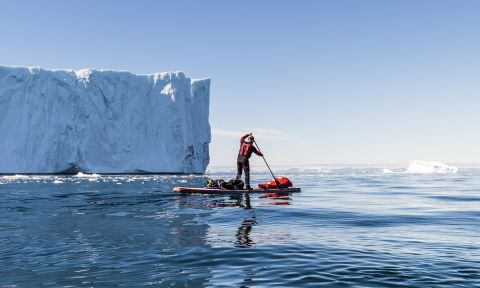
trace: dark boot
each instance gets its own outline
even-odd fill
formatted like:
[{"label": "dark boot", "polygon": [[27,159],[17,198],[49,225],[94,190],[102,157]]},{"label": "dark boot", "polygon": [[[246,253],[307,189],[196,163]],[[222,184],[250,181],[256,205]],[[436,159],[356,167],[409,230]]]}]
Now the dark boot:
[{"label": "dark boot", "polygon": [[249,190],[253,190],[250,185],[246,185],[246,188],[244,189]]}]

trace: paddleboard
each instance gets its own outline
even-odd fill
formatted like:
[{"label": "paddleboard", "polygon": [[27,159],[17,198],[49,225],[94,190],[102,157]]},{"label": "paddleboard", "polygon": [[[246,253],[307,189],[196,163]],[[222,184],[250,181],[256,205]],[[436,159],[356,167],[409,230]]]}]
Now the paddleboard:
[{"label": "paddleboard", "polygon": [[174,192],[183,193],[188,193],[193,194],[191,193],[208,194],[227,194],[250,193],[288,193],[301,192],[301,188],[294,188],[296,187],[281,189],[264,189],[242,190],[230,190],[214,188],[204,188],[182,187],[174,187],[173,190]]}]

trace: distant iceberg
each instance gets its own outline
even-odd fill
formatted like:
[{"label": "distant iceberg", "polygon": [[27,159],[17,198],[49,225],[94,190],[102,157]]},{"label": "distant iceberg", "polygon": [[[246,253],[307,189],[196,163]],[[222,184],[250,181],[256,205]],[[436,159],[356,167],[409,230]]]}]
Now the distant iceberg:
[{"label": "distant iceberg", "polygon": [[432,161],[426,161],[416,160],[412,162],[411,162],[407,170],[406,169],[406,173],[417,174],[440,173],[458,173],[458,168],[453,166],[446,165],[445,163]]},{"label": "distant iceberg", "polygon": [[209,146],[211,135],[208,118],[210,79],[193,80],[180,72],[137,75],[127,72],[87,70],[49,70],[37,68],[0,67],[0,173],[122,173],[143,172],[204,173],[209,162]]}]

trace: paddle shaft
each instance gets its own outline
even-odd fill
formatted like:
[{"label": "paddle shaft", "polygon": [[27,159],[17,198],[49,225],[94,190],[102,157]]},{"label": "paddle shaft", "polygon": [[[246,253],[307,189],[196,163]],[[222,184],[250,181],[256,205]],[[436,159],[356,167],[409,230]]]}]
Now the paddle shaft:
[{"label": "paddle shaft", "polygon": [[[262,156],[263,159],[266,165],[273,177],[273,178],[275,181],[278,187],[279,188],[281,189],[282,187],[276,178],[273,173],[264,156]],[[255,145],[258,151],[261,153],[261,151],[258,145],[255,140],[253,142]]]}]

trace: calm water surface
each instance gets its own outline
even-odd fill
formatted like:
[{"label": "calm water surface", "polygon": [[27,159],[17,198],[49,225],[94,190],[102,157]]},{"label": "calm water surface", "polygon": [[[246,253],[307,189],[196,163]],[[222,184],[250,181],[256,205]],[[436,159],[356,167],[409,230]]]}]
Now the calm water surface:
[{"label": "calm water surface", "polygon": [[[200,186],[208,177],[229,179],[233,174],[217,173],[205,176],[129,175],[91,177],[57,176],[0,176],[0,287],[236,287],[480,287],[480,171],[468,171],[457,174],[413,175],[354,169],[332,171],[288,171],[282,173],[303,189],[301,193],[286,195],[265,194],[223,195],[179,195],[171,192],[173,186]],[[268,174],[259,173],[251,176],[257,181],[269,180]]]}]

